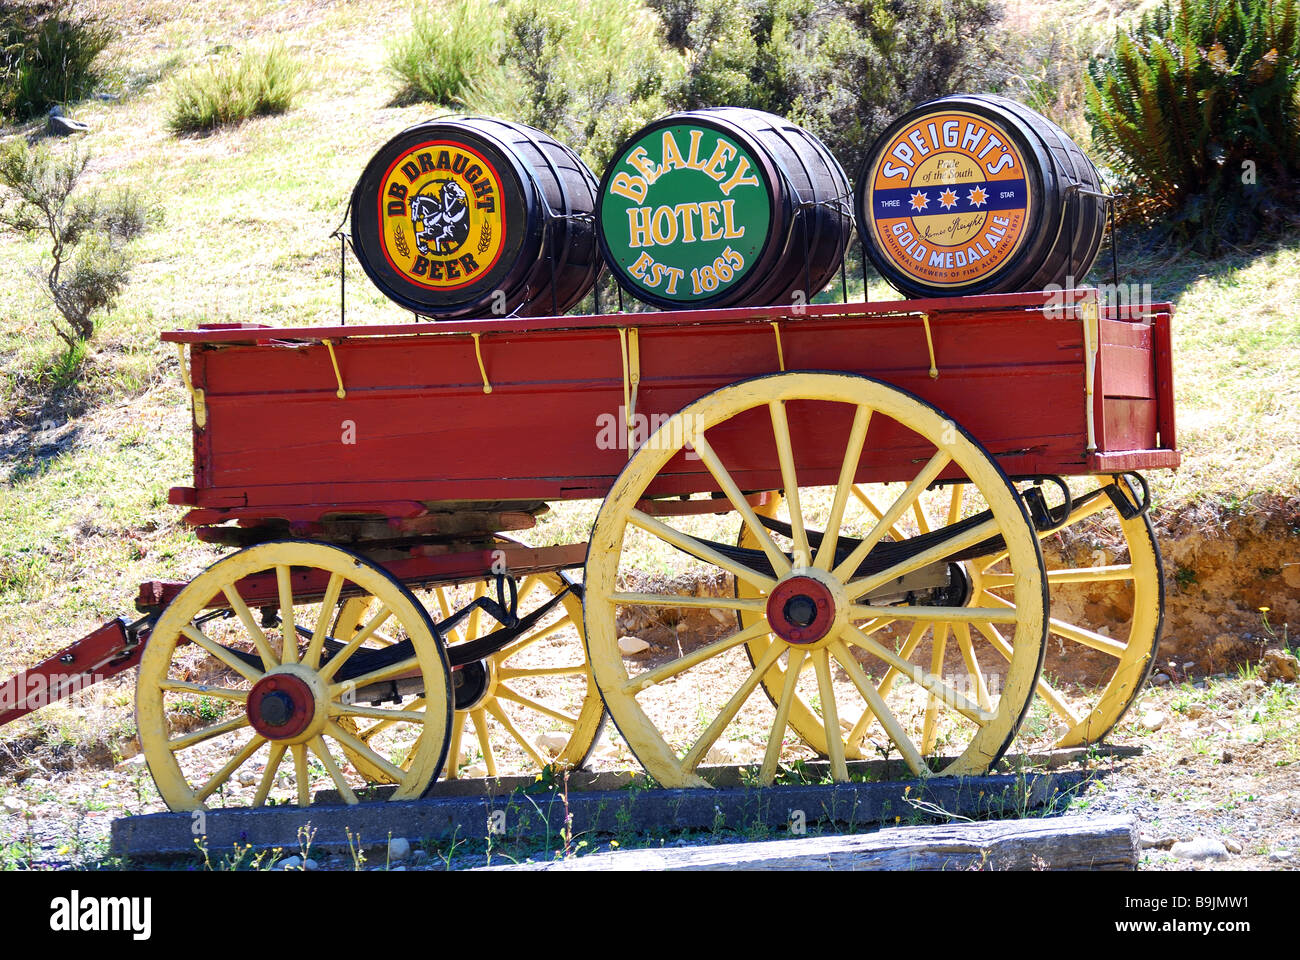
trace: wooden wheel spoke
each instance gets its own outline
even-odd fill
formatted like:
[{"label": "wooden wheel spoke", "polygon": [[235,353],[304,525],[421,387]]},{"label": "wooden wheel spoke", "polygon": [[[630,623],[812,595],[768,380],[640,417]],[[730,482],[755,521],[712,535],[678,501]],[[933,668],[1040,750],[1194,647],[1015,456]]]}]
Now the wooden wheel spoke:
[{"label": "wooden wheel spoke", "polygon": [[658,594],[619,592],[611,595],[611,599],[618,604],[628,605],[670,607],[716,609],[733,609],[762,615],[766,608],[766,600],[762,598],[750,599],[729,596],[709,597],[697,597],[672,594]]},{"label": "wooden wheel spoke", "polygon": [[544,768],[550,762],[542,756],[517,728],[501,705],[492,699],[485,703],[485,709],[502,727],[510,737],[514,739],[539,768]]},{"label": "wooden wheel spoke", "polygon": [[297,662],[298,642],[292,592],[291,573],[290,566],[278,563],[275,567],[279,598],[281,625],[281,664],[289,664]]},{"label": "wooden wheel spoke", "polygon": [[554,709],[520,694],[512,688],[499,683],[496,691],[499,698],[508,700],[535,711],[543,715],[567,724],[571,726],[577,726],[577,718]]},{"label": "wooden wheel spoke", "polygon": [[[1053,686],[1040,676],[1035,689],[1038,694],[1043,697],[1053,711],[1073,728],[1079,721],[1065,700]],[[1010,663],[1013,653],[1012,647],[995,627],[991,624],[977,622],[975,626],[1001,656]]]},{"label": "wooden wheel spoke", "polygon": [[[925,489],[951,462],[951,457],[943,451],[936,452],[889,508],[869,533],[835,569],[834,573],[841,581],[848,582],[871,551],[889,530],[893,528],[906,510],[915,505],[919,509],[918,499]],[[928,525],[923,523],[923,533]]]},{"label": "wooden wheel spoke", "polygon": [[993,710],[986,683],[972,641],[970,630],[970,624],[965,622],[956,622],[953,626],[955,636],[968,673],[975,681],[977,700],[982,709],[989,711]]},{"label": "wooden wheel spoke", "polygon": [[168,678],[158,684],[161,690],[172,692],[185,693],[242,703],[246,703],[248,691],[237,690],[187,682]]},{"label": "wooden wheel spoke", "polygon": [[911,605],[883,606],[851,605],[850,618],[856,620],[864,620],[870,618],[890,618],[903,621],[989,622],[1012,623],[1017,619],[1015,609],[972,607],[956,607]]},{"label": "wooden wheel spoke", "polygon": [[789,654],[782,691],[776,707],[776,715],[769,736],[759,777],[761,785],[770,786],[774,780],[785,732],[788,726],[790,710],[794,700],[802,664],[807,655],[807,651],[800,648],[792,648]]},{"label": "wooden wheel spoke", "polygon": [[318,735],[308,742],[309,748],[318,758],[335,784],[344,802],[350,805],[356,804],[358,799],[346,780],[322,737]]},{"label": "wooden wheel spoke", "polygon": [[[414,656],[347,681],[332,683],[329,688],[330,697],[335,700],[347,689],[358,690],[370,684],[395,679],[404,675],[419,671],[419,660]],[[335,661],[331,660],[327,667]],[[329,680],[328,675],[323,678]]]},{"label": "wooden wheel spoke", "polygon": [[201,647],[216,659],[248,680],[255,683],[262,676],[262,672],[251,666],[221,645],[210,639],[195,624],[189,624],[181,627],[181,633],[192,642]]},{"label": "wooden wheel spoke", "polygon": [[939,677],[902,658],[894,652],[850,624],[844,635],[847,640],[864,649],[898,669],[901,674],[939,699],[942,703],[953,708],[980,726],[992,721],[993,716],[968,698],[948,685]]},{"label": "wooden wheel spoke", "polygon": [[829,667],[829,654],[824,648],[813,652],[812,657],[817,681],[832,777],[837,782],[848,782],[848,776],[842,732],[840,727],[834,689]]},{"label": "wooden wheel spoke", "polygon": [[829,572],[835,555],[845,508],[861,456],[873,411],[868,407],[859,405],[856,409],[849,439],[822,541],[815,557],[813,567]]},{"label": "wooden wheel spoke", "polygon": [[461,753],[461,746],[464,728],[466,722],[467,714],[463,711],[456,711],[454,714],[446,763],[447,763],[446,779],[458,779]]},{"label": "wooden wheel spoke", "polygon": [[291,749],[294,764],[297,794],[297,802],[299,806],[309,806],[311,802],[310,775],[308,764],[307,749],[304,744],[292,744]]},{"label": "wooden wheel spoke", "polygon": [[588,665],[584,663],[547,667],[525,668],[514,668],[500,667],[497,671],[498,678],[503,681],[511,679],[550,676],[569,676],[583,674],[588,671]]},{"label": "wooden wheel spoke", "polygon": [[244,764],[262,744],[267,742],[261,735],[255,734],[246,745],[242,748],[221,768],[210,777],[195,793],[195,800],[202,802],[230,778],[238,768]]},{"label": "wooden wheel spoke", "polygon": [[267,764],[260,781],[251,806],[258,807],[264,805],[274,784],[279,767],[286,752],[286,744],[276,742],[271,745]]},{"label": "wooden wheel spoke", "polygon": [[946,524],[950,526],[958,522],[960,518],[965,494],[965,483],[956,483],[952,485],[952,489],[949,506],[946,519]]},{"label": "wooden wheel spoke", "polygon": [[760,660],[683,758],[681,762],[684,769],[694,771],[705,757],[723,731],[734,719],[739,710],[755,689],[765,673],[774,665],[781,652],[781,644],[771,643]]},{"label": "wooden wheel spoke", "polygon": [[397,766],[379,754],[366,743],[357,737],[345,730],[335,720],[326,720],[326,729],[332,737],[351,750],[363,757],[372,764],[382,770],[396,782],[401,783],[407,774]]},{"label": "wooden wheel spoke", "polygon": [[[335,675],[338,670],[377,630],[385,622],[393,615],[388,606],[384,603],[365,625],[334,655],[319,669],[319,675],[327,682]],[[358,682],[358,686],[364,685]]]},{"label": "wooden wheel spoke", "polygon": [[250,609],[239,593],[235,584],[231,583],[223,587],[223,593],[253,642],[262,660],[265,669],[269,670],[278,664],[279,659],[261,627],[257,622]]},{"label": "wooden wheel spoke", "polygon": [[690,536],[674,529],[654,518],[636,509],[630,509],[629,522],[641,529],[678,548],[700,560],[726,570],[739,579],[764,592],[769,592],[776,585],[774,579],[737,562]]},{"label": "wooden wheel spoke", "polygon": [[[1116,658],[1123,658],[1127,652],[1125,645],[1101,634],[1055,618],[1049,618],[1049,631],[1056,635],[1083,645]],[[990,593],[985,594],[991,601],[1015,611],[1015,603]]]},{"label": "wooden wheel spoke", "polygon": [[947,558],[953,554],[982,541],[999,535],[1000,529],[997,520],[990,518],[957,535],[943,541],[873,575],[847,583],[847,589],[850,599],[856,600],[888,582],[927,565]]},{"label": "wooden wheel spoke", "polygon": [[491,743],[487,725],[485,711],[481,708],[471,712],[484,761],[489,777],[497,778],[497,768],[495,756]]},{"label": "wooden wheel spoke", "polygon": [[802,567],[810,566],[812,555],[803,519],[797,480],[797,473],[793,457],[792,443],[784,401],[774,400],[769,403],[769,408],[784,490],[791,522],[795,565]]},{"label": "wooden wheel spoke", "polygon": [[[939,703],[935,694],[932,691],[928,697],[924,716],[921,749],[923,755],[934,751]],[[930,669],[931,675],[941,678],[943,674],[945,653],[950,626],[947,622],[937,624],[932,645]]]},{"label": "wooden wheel spoke", "polygon": [[769,628],[766,620],[761,618],[749,627],[700,647],[690,653],[628,679],[621,688],[627,693],[636,693],[650,686],[661,683],[704,661],[727,651],[741,644],[768,634]]},{"label": "wooden wheel spoke", "polygon": [[[910,659],[926,633],[934,624],[927,622],[914,623],[904,644],[898,655],[904,660]],[[851,730],[847,742],[851,745],[858,745],[865,736],[868,726],[875,717],[874,710],[869,701],[867,706]],[[888,696],[901,673],[896,667],[890,665],[876,689],[878,696],[881,700]]]},{"label": "wooden wheel spoke", "polygon": [[[1065,568],[1047,571],[1047,579],[1049,586],[1065,583],[1090,583],[1133,580],[1135,575],[1134,568],[1130,563],[1089,568]],[[984,574],[980,581],[984,589],[998,589],[1014,586],[1014,577],[1010,574],[998,574]]]},{"label": "wooden wheel spoke", "polygon": [[[409,722],[425,724],[427,717],[422,711],[415,707],[395,709],[366,706],[358,704],[331,703],[329,710],[331,716],[360,716],[384,721],[390,724],[396,722]],[[367,737],[378,731],[372,727],[367,730]]]},{"label": "wooden wheel spoke", "polygon": [[517,639],[501,649],[496,655],[497,663],[503,663],[534,643],[547,638],[564,629],[573,625],[571,619],[567,617]]},{"label": "wooden wheel spoke", "polygon": [[303,659],[304,664],[314,669],[318,666],[319,660],[340,593],[345,582],[341,574],[332,573],[328,582],[325,593],[320,605],[320,609],[315,627]]},{"label": "wooden wheel spoke", "polygon": [[737,485],[701,431],[696,434],[693,441],[695,451],[736,511],[740,513],[744,523],[767,557],[778,577],[783,576],[790,570],[790,559],[778,548]]},{"label": "wooden wheel spoke", "polygon": [[841,639],[835,639],[827,647],[846,672],[855,686],[866,701],[868,707],[879,720],[886,733],[897,747],[914,775],[923,778],[930,774],[919,751],[862,668]]},{"label": "wooden wheel spoke", "polygon": [[[464,635],[467,640],[477,639],[480,635],[480,628],[482,607],[475,607],[470,613],[465,626]],[[476,584],[471,600],[477,600],[483,598],[486,594],[487,586],[485,581],[480,581]]]},{"label": "wooden wheel spoke", "polygon": [[[860,485],[855,485],[852,490],[854,496],[878,521],[884,519],[884,513],[862,489]],[[902,541],[906,537],[895,524],[889,528],[888,533],[895,541]]]},{"label": "wooden wheel spoke", "polygon": [[249,725],[247,714],[241,714],[217,724],[167,740],[167,747],[173,753],[183,750],[208,740],[243,728]]}]

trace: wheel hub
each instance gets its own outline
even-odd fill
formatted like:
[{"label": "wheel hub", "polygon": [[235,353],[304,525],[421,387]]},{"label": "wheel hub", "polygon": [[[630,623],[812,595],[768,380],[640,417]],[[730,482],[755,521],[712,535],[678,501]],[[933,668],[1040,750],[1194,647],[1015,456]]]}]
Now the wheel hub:
[{"label": "wheel hub", "polygon": [[468,663],[453,670],[451,678],[454,697],[454,710],[465,711],[476,709],[489,695],[495,688],[495,669],[491,660],[481,660]]},{"label": "wheel hub", "polygon": [[311,686],[303,679],[288,671],[266,674],[254,685],[248,696],[246,707],[251,726],[262,736],[272,741],[292,741],[302,739],[317,719],[317,698]]},{"label": "wheel hub", "polygon": [[793,572],[776,586],[768,598],[766,606],[766,617],[774,633],[788,643],[798,645],[814,644],[838,633],[846,620],[847,603],[837,581],[820,570],[802,570]]}]

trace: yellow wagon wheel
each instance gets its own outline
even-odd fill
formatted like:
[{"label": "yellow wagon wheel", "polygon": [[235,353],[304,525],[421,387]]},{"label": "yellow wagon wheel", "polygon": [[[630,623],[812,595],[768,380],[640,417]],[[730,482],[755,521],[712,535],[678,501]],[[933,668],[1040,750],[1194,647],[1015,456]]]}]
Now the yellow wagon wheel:
[{"label": "yellow wagon wheel", "polygon": [[[1161,630],[1164,603],[1162,563],[1154,532],[1147,513],[1137,511],[1138,498],[1126,476],[1093,481],[1089,490],[1074,496],[1070,513],[1058,531],[1041,534],[1052,606],[1044,672],[1037,689],[1064,730],[1054,739],[1057,747],[1073,747],[1101,741],[1135,701],[1154,663]],[[1014,602],[1006,596],[1006,554],[1000,553],[971,561],[975,585],[972,605],[1007,606]],[[1067,670],[1077,672],[1082,666],[1101,682],[1068,690],[1049,679]]]},{"label": "yellow wagon wheel", "polygon": [[[302,541],[274,541],[247,548],[218,561],[192,580],[165,609],[153,630],[141,662],[137,686],[137,723],[144,754],[162,798],[172,810],[194,810],[220,801],[223,806],[260,806],[270,803],[312,804],[315,789],[334,789],[345,803],[355,803],[364,779],[335,755],[345,747],[362,755],[398,783],[393,799],[417,799],[437,775],[447,750],[452,715],[447,659],[427,614],[403,584],[364,558],[336,546]],[[329,632],[349,594],[375,596],[380,604],[362,628],[344,642]],[[363,745],[340,724],[360,718],[389,723],[384,736]],[[240,591],[260,579],[272,600],[251,607]],[[384,702],[421,698],[424,707],[414,711]]]},{"label": "yellow wagon wheel", "polygon": [[[582,635],[582,604],[578,590],[566,574],[549,572],[523,576],[518,588],[518,613],[525,617],[565,591],[553,610],[495,654],[453,672],[453,692],[456,705],[444,774],[449,780],[461,776],[476,748],[488,777],[534,773],[548,766],[554,769],[578,769],[587,761],[603,729],[605,710],[587,664]],[[445,620],[464,605],[488,593],[490,580],[460,587],[441,586],[417,592],[437,619]],[[484,637],[501,626],[477,610],[444,634],[450,648]],[[341,637],[360,627],[371,599],[360,597],[344,608],[336,631]],[[390,783],[391,777],[355,752],[345,751],[356,768],[374,783]],[[357,735],[365,743],[370,731],[358,729]]]},{"label": "yellow wagon wheel", "polygon": [[[756,763],[760,783],[772,784],[784,755],[788,720],[799,709],[818,724],[834,780],[847,781],[855,746],[868,737],[884,738],[917,776],[983,773],[1006,750],[1031,699],[1041,663],[1047,600],[1039,544],[1013,486],[977,442],[933,407],[903,391],[869,378],[837,373],[790,372],[739,382],[709,394],[672,417],[634,455],[606,497],[593,528],[586,569],[586,641],[595,679],[616,725],[650,775],[667,787],[707,786],[698,770],[731,727],[730,759]],[[634,665],[619,654],[617,625],[620,609],[649,607],[741,613],[747,624],[703,643],[677,637],[677,647],[662,661]],[[967,477],[984,510],[912,550],[883,555],[873,549],[916,497],[944,474]],[[944,672],[944,641],[927,639],[932,624],[995,622],[1014,639],[1012,659],[990,682],[964,689]],[[972,608],[953,592],[953,558],[993,541],[1006,545],[1015,608]],[[890,443],[884,460],[914,462],[884,520],[851,532],[844,525],[856,474],[882,454],[867,444],[868,431]],[[740,594],[690,596],[634,589],[635,582],[684,563],[703,578],[728,576],[741,584]],[[759,477],[782,478],[789,534],[765,527],[746,496]],[[697,486],[714,486],[724,496],[694,511],[679,504],[656,512],[653,495],[673,490],[696,457]],[[802,439],[804,430],[844,423],[845,445],[833,452]],[[719,542],[738,515],[760,548],[748,554]],[[800,472],[813,463],[835,486],[800,487]],[[761,681],[777,688],[776,708],[750,696]],[[900,639],[891,642],[884,631],[902,627]]]},{"label": "yellow wagon wheel", "polygon": [[[1109,732],[1136,698],[1154,661],[1163,611],[1163,581],[1159,551],[1149,519],[1136,511],[1136,497],[1125,478],[1106,479],[1075,499],[1066,520],[1038,537],[1050,541],[1044,557],[1052,610],[1043,671],[1035,690],[1061,725],[1051,739],[1061,748],[1098,742]],[[980,667],[981,656],[991,655],[995,665],[1009,660],[1013,643],[995,622],[974,620],[949,626],[943,642],[956,644],[946,656],[959,661],[950,665],[961,677],[962,686],[974,689],[985,682]],[[957,483],[921,495],[893,522],[888,538],[898,540],[920,535],[969,516],[976,508],[966,484]],[[1005,550],[965,560],[962,567],[971,584],[966,606],[980,608],[1011,607],[1005,592],[1011,587]],[[796,699],[790,718],[791,725],[808,745],[824,757],[827,749],[821,723]],[[1102,682],[1068,691],[1048,678],[1078,667],[1083,655],[1092,659],[1091,670]],[[883,517],[888,495],[877,486],[857,484],[852,497],[876,519]],[[1092,610],[1101,608],[1115,614],[1115,637],[1108,635],[1111,628],[1088,622]],[[781,496],[773,493],[761,511],[773,517],[783,516]],[[780,677],[768,677],[763,686],[774,704],[780,694]],[[742,526],[738,543],[743,547],[754,547],[753,535]],[[1128,507],[1122,512],[1108,493],[1107,486]],[[750,650],[751,662],[762,647],[755,644]],[[861,750],[863,743],[850,743],[850,752]],[[743,583],[739,595],[749,595]]]}]

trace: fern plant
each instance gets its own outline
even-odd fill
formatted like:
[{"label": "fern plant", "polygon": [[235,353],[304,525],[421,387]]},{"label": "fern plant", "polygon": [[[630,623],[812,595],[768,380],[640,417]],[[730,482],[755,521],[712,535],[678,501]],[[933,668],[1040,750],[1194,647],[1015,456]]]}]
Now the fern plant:
[{"label": "fern plant", "polygon": [[1246,238],[1293,215],[1300,197],[1295,180],[1300,172],[1300,4],[1295,0],[1169,0],[1117,34],[1113,53],[1091,62],[1086,105],[1095,143],[1132,198],[1129,213],[1168,222],[1175,233],[1205,249]]}]

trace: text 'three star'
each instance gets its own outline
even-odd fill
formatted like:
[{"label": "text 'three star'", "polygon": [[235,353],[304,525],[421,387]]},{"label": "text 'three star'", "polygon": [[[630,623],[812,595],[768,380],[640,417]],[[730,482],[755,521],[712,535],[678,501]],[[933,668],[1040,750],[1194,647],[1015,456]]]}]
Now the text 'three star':
[{"label": "text 'three star'", "polygon": [[928,206],[928,195],[920,190],[910,196],[910,205],[914,210],[919,211]]},{"label": "text 'three star'", "polygon": [[940,192],[939,199],[941,205],[944,209],[948,209],[956,205],[958,198],[956,193],[950,188]]},{"label": "text 'three star'", "polygon": [[981,185],[970,189],[968,196],[969,201],[972,205],[977,207],[986,203],[988,195],[986,190]]}]

